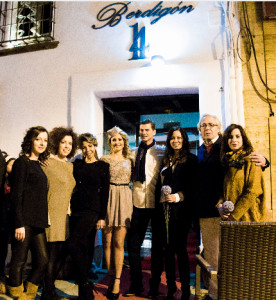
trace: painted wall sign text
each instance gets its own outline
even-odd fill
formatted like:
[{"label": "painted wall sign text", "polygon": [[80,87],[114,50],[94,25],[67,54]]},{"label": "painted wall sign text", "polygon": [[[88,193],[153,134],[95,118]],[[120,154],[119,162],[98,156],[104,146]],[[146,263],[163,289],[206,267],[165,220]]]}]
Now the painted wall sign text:
[{"label": "painted wall sign text", "polygon": [[135,11],[131,11],[130,6],[131,2],[127,3],[119,2],[110,4],[106,6],[99,11],[97,15],[97,20],[103,24],[102,26],[91,25],[93,29],[100,29],[106,26],[113,27],[119,24],[123,16],[128,20],[134,18],[138,19],[139,18],[153,18],[150,24],[155,24],[162,18],[168,15],[172,15],[177,13],[181,14],[184,12],[189,13],[194,10],[193,4],[187,6],[181,1],[177,6],[171,7],[162,7],[163,1],[161,1],[151,9],[144,11],[138,9]]}]

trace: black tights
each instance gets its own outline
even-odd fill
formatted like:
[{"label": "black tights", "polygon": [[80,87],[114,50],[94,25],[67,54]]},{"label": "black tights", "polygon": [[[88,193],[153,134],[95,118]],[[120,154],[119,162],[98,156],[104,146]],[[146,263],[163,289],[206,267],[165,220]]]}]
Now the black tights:
[{"label": "black tights", "polygon": [[49,261],[46,269],[45,276],[45,283],[49,285],[54,285],[54,283],[58,276],[59,272],[60,271],[66,256],[65,246],[65,242],[61,241],[57,241],[59,242],[48,242],[47,245],[49,257]]},{"label": "black tights", "polygon": [[8,246],[10,234],[10,231],[8,230],[0,230],[0,277],[6,276],[5,275],[5,263],[8,251]]},{"label": "black tights", "polygon": [[73,226],[71,235],[69,241],[69,252],[72,258],[75,267],[77,278],[79,284],[83,284],[87,282],[87,278],[89,259],[89,238],[91,231],[95,229],[98,218],[98,213],[94,211],[83,212],[80,216],[75,217],[71,217],[74,224]]},{"label": "black tights", "polygon": [[29,250],[31,251],[32,259],[32,270],[27,280],[36,285],[39,285],[43,277],[48,261],[48,255],[46,243],[46,237],[44,229],[25,226],[25,238],[24,242],[16,240],[13,236],[12,243],[12,254],[10,266],[9,279],[9,285],[16,287],[22,284],[22,273],[24,265],[27,260]]}]

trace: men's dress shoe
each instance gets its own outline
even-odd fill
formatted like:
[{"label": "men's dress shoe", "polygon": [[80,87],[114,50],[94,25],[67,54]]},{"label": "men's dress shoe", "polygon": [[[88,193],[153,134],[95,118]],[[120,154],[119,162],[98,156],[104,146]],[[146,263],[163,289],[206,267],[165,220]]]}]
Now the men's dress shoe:
[{"label": "men's dress shoe", "polygon": [[128,291],[124,294],[122,295],[125,297],[140,296],[143,292],[144,291],[143,287],[138,288],[134,288],[130,287],[129,291]]},{"label": "men's dress shoe", "polygon": [[79,300],[94,300],[94,296],[93,292],[95,289],[95,288],[92,282],[86,281],[88,282],[82,283],[84,284],[79,284],[78,288]]},{"label": "men's dress shoe", "polygon": [[190,287],[186,289],[183,289],[182,291],[181,300],[189,300],[190,298],[191,292],[190,291]]},{"label": "men's dress shoe", "polygon": [[147,296],[149,299],[156,299],[158,297],[159,293],[157,289],[150,289]]},{"label": "men's dress shoe", "polygon": [[97,280],[98,279],[98,275],[92,271],[90,270],[87,275],[89,279],[93,280]]},{"label": "men's dress shoe", "polygon": [[181,299],[182,300],[189,300],[190,298],[190,294],[183,294],[182,292]]},{"label": "men's dress shoe", "polygon": [[168,292],[166,298],[166,300],[172,300],[174,299],[174,295],[177,290],[177,289],[175,285],[174,287],[168,288]]}]

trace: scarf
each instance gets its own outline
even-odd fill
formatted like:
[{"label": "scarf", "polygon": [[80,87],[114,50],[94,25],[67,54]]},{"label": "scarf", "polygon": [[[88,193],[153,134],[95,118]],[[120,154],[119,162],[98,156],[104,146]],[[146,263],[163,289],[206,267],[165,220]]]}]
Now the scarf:
[{"label": "scarf", "polygon": [[150,149],[155,144],[155,140],[153,140],[153,142],[149,145],[147,145],[142,141],[139,146],[136,158],[134,172],[134,176],[133,181],[139,181],[142,183],[146,180],[145,169],[146,156],[148,149]]},{"label": "scarf", "polygon": [[226,160],[229,167],[234,167],[238,169],[241,169],[244,164],[245,164],[245,160],[243,159],[246,155],[246,152],[242,149],[239,150],[235,152],[231,151],[226,153]]}]

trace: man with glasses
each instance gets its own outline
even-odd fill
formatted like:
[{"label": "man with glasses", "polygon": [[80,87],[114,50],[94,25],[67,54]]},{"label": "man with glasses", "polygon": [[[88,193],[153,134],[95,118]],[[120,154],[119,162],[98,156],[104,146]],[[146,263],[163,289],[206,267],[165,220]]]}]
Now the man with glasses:
[{"label": "man with glasses", "polygon": [[[199,219],[205,258],[215,270],[218,270],[219,244],[220,228],[220,216],[216,207],[216,205],[222,195],[224,175],[224,169],[220,163],[220,159],[221,131],[221,123],[217,117],[207,114],[202,116],[198,124],[198,129],[203,139],[203,143],[200,147],[198,152],[199,170],[199,186],[198,195],[197,212]],[[269,162],[260,154],[252,153],[250,156],[252,161],[253,161],[264,169],[269,166]],[[209,293],[217,297],[217,281],[209,281]]]}]

